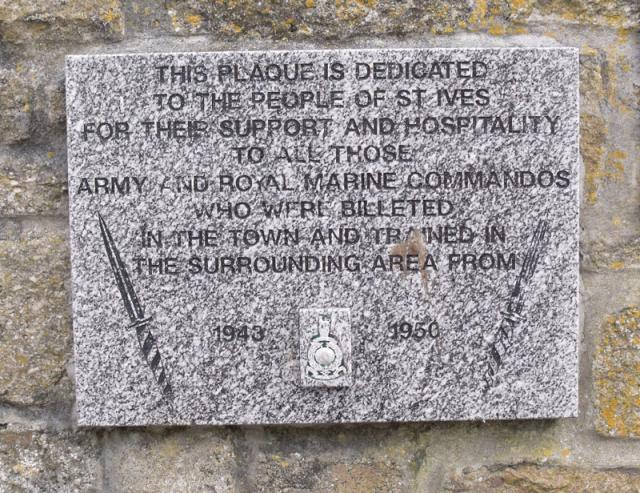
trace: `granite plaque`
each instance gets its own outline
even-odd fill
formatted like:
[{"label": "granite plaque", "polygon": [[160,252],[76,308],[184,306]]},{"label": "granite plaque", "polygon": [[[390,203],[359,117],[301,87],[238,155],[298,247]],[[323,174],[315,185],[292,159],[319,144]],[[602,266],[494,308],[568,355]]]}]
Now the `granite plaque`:
[{"label": "granite plaque", "polygon": [[540,418],[576,416],[578,400],[578,52],[574,49],[420,49],[190,53],[72,56],[67,59],[68,147],[76,391],[80,425],[254,424]]}]

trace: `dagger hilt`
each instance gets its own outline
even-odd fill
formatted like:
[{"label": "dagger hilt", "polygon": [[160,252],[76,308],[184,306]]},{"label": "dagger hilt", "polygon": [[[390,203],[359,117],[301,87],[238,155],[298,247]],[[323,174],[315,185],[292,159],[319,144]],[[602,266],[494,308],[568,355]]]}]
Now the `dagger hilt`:
[{"label": "dagger hilt", "polygon": [[138,342],[147,364],[152,371],[155,379],[160,388],[163,395],[168,398],[172,398],[172,389],[169,377],[164,365],[163,360],[157,342],[151,330],[150,325],[153,317],[146,317],[135,321],[130,327],[135,329]]},{"label": "dagger hilt", "polygon": [[507,303],[506,310],[501,311],[502,319],[499,324],[494,340],[489,345],[488,356],[486,360],[486,367],[483,377],[485,381],[485,392],[492,387],[495,381],[495,376],[502,365],[505,354],[514,343],[512,339],[514,327],[526,320],[522,314],[525,304],[525,293],[527,285],[534,275],[548,234],[549,226],[546,221],[540,220],[537,225],[524,259],[522,267]]}]

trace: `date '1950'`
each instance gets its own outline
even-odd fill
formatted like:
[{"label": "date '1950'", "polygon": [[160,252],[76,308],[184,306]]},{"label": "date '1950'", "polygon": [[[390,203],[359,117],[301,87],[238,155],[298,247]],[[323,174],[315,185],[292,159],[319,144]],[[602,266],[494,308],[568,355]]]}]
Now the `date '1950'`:
[{"label": "date '1950'", "polygon": [[418,341],[426,339],[437,339],[440,335],[440,328],[438,322],[434,320],[428,323],[423,321],[415,322],[409,322],[405,321],[390,323],[389,328],[388,337],[391,339],[400,341],[413,339]]}]

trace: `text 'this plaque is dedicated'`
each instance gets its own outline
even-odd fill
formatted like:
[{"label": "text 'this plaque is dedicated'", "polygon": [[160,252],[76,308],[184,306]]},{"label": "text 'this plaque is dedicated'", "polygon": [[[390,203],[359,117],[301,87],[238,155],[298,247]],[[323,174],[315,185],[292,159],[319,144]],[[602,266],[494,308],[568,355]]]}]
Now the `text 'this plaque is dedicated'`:
[{"label": "text 'this plaque is dedicated'", "polygon": [[575,49],[418,49],[73,56],[67,59],[68,142],[76,380],[79,422],[83,425],[286,423],[542,418],[577,414],[578,342],[578,57]]}]

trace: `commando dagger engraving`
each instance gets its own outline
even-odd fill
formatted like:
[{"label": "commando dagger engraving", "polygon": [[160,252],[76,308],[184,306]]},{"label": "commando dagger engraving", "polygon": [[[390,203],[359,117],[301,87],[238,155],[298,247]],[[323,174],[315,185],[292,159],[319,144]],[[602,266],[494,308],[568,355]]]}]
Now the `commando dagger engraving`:
[{"label": "commando dagger engraving", "polygon": [[145,317],[144,310],[136,294],[127,271],[110,232],[102,216],[98,213],[101,235],[115,280],[131,323],[129,327],[135,329],[140,349],[147,365],[151,370],[156,381],[164,397],[171,399],[173,394],[168,373],[164,365],[157,341],[153,335],[151,328],[152,317]]},{"label": "commando dagger engraving", "polygon": [[485,385],[483,390],[488,391],[495,383],[498,371],[503,365],[503,358],[513,344],[514,328],[526,319],[522,315],[525,305],[525,294],[528,283],[534,275],[542,251],[545,245],[549,227],[546,221],[540,220],[532,237],[531,242],[524,259],[522,267],[515,284],[510,293],[505,311],[501,311],[502,318],[497,330],[493,335],[493,339],[489,345],[489,349],[483,376]]}]

